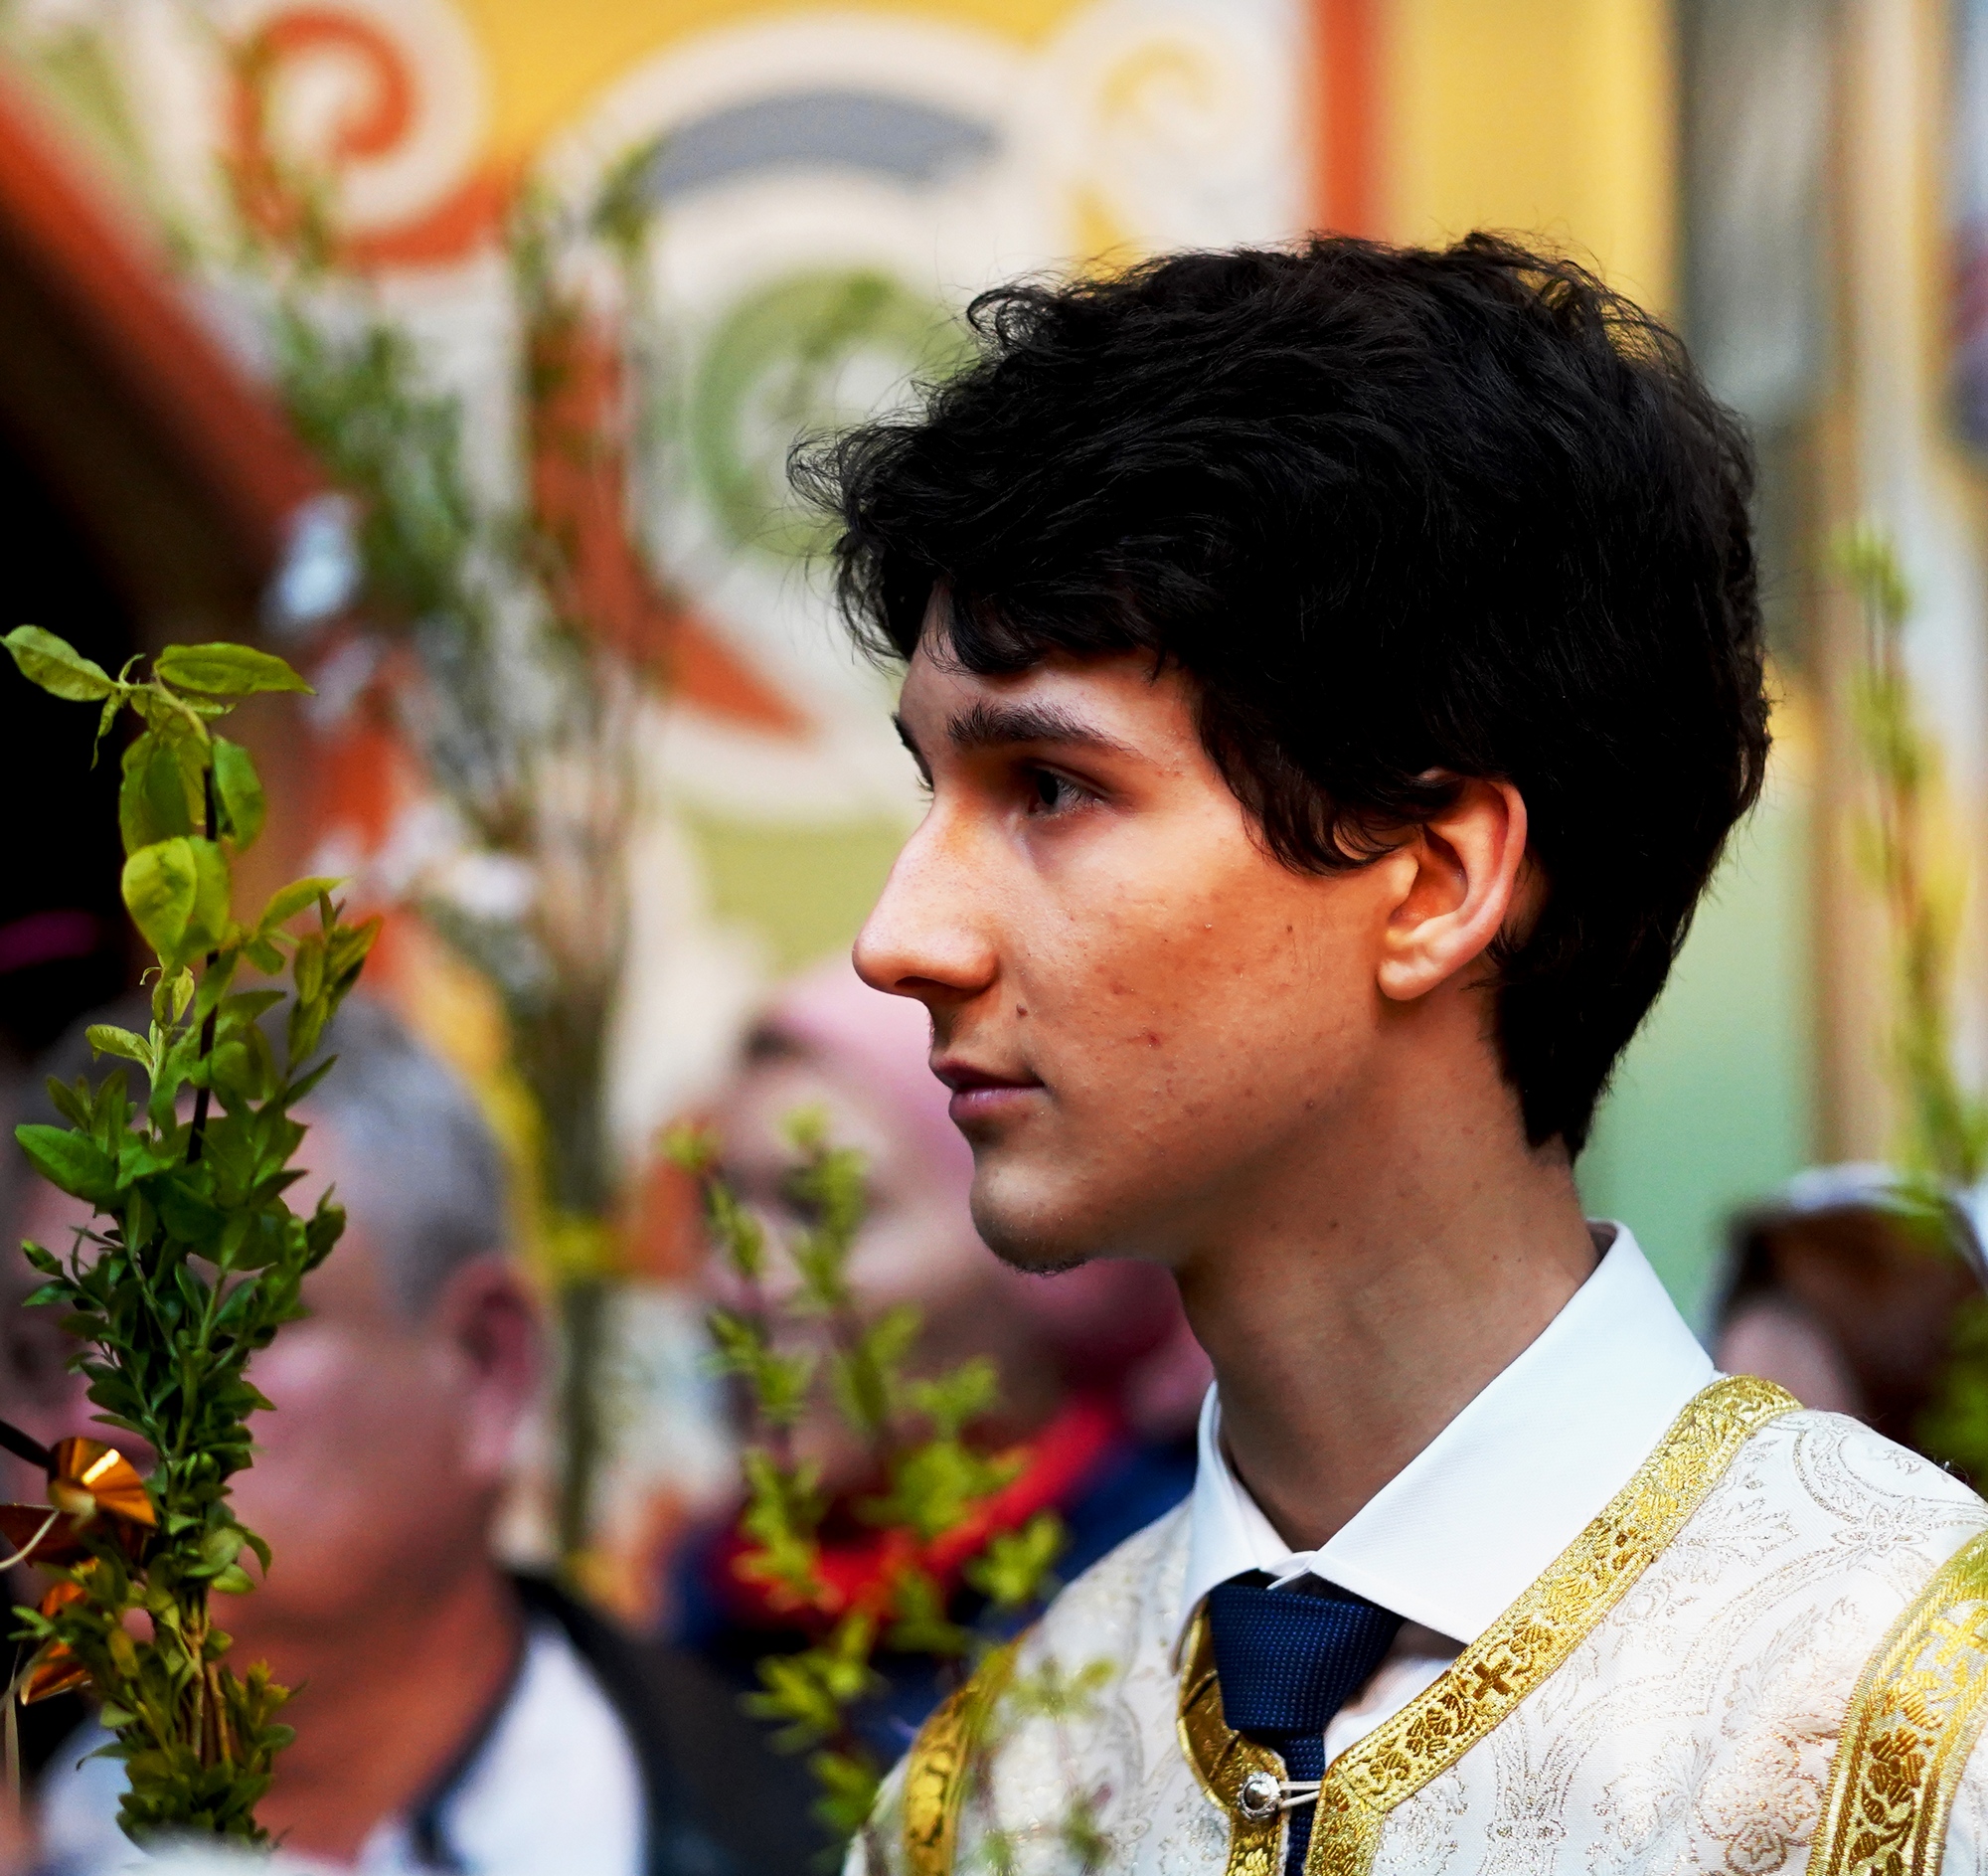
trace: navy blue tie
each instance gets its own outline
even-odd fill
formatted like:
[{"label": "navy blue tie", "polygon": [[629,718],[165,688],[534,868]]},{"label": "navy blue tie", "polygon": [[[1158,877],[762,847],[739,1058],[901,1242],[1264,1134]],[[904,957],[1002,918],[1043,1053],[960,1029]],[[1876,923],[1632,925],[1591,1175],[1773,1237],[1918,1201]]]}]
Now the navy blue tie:
[{"label": "navy blue tie", "polygon": [[[1280,1754],[1291,1781],[1316,1781],[1324,1773],[1323,1729],[1347,1699],[1369,1680],[1393,1643],[1403,1619],[1370,1602],[1309,1575],[1274,1591],[1262,1573],[1250,1573],[1218,1586],[1207,1599],[1207,1616],[1226,1722],[1232,1729]],[[1308,1801],[1290,1808],[1285,1876],[1301,1876],[1316,1806]]]}]

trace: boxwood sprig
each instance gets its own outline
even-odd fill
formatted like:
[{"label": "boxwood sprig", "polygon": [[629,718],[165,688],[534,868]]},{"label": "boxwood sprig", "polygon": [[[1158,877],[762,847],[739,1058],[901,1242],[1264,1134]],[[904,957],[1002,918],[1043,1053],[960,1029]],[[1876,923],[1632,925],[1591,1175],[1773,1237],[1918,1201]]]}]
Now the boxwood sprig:
[{"label": "boxwood sprig", "polygon": [[[246,921],[233,912],[232,863],[262,831],[266,800],[248,751],[216,733],[215,724],[248,696],[309,688],[282,659],[238,643],[168,646],[139,677],[135,659],[114,677],[51,632],[23,625],[1,638],[23,674],[52,695],[98,708],[98,748],[127,709],[139,730],[121,752],[122,900],[152,953],[150,1022],[143,1032],[101,1024],[87,1032],[92,1051],[121,1065],[48,1090],[65,1124],[22,1124],[15,1134],[34,1169],[93,1212],[68,1248],[23,1247],[44,1281],[29,1303],[62,1309],[98,1420],[142,1467],[155,1521],[146,1529],[83,1505],[63,1522],[67,1569],[40,1607],[15,1612],[38,1652],[15,1686],[54,1686],[67,1664],[88,1673],[128,1778],[119,1821],[134,1839],[185,1831],[263,1842],[253,1809],[292,1731],[276,1718],[286,1696],[261,1664],[235,1675],[209,1597],[251,1588],[245,1555],[269,1566],[268,1547],[234,1516],[228,1481],[252,1459],[248,1417],[269,1405],[248,1376],[249,1359],[302,1310],[302,1279],[331,1253],[345,1221],[328,1193],[304,1216],[287,1203],[305,1130],[293,1112],[332,1064],[314,1060],[327,1024],[358,976],[380,923],[345,924],[328,878],[295,881]],[[273,1012],[286,1005],[281,1061],[269,1035]]]}]

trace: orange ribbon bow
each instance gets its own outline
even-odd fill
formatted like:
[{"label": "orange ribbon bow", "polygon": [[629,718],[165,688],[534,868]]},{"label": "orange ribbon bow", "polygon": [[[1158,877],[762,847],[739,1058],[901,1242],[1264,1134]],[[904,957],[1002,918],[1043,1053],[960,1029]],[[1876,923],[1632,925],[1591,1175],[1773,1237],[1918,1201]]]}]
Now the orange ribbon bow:
[{"label": "orange ribbon bow", "polygon": [[[14,1554],[9,1561],[64,1567],[86,1562],[90,1554],[81,1533],[100,1516],[106,1519],[119,1544],[135,1561],[158,1518],[137,1469],[113,1446],[81,1436],[66,1438],[48,1450],[5,1421],[0,1421],[0,1447],[47,1470],[50,1510],[27,1504],[0,1504],[0,1534]],[[87,1684],[89,1672],[65,1642],[49,1641],[32,1658],[19,1685],[22,1705],[46,1699]],[[85,1595],[73,1580],[53,1586],[39,1605],[46,1618]]]},{"label": "orange ribbon bow", "polygon": [[[89,1683],[89,1671],[67,1643],[53,1639],[43,1645],[29,1663],[20,1686],[19,1698],[23,1706],[84,1687]],[[45,1618],[54,1616],[64,1606],[83,1599],[85,1591],[72,1580],[55,1584],[39,1604],[39,1613]]]}]

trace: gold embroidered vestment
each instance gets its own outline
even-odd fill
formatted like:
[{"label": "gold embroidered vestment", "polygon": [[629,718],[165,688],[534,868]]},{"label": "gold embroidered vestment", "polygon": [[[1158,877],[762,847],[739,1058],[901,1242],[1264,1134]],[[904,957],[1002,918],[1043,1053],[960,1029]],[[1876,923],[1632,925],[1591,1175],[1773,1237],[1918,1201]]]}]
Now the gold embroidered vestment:
[{"label": "gold embroidered vestment", "polygon": [[[1768,1876],[1813,1840],[1813,1876],[1933,1876],[1956,1782],[1988,1715],[1988,1509],[1957,1483],[1851,1422],[1807,1413],[1771,1384],[1730,1377],[1704,1388],[1605,1510],[1446,1671],[1331,1760],[1318,1799],[1305,1876],[1494,1876],[1525,1841],[1525,1867],[1544,1872],[1724,1867],[1735,1876]],[[1175,1513],[1077,1581],[1043,1621],[928,1721],[850,1859],[859,1876],[949,1876],[993,1857],[1022,1872],[1280,1876],[1285,1824],[1243,1817],[1237,1792],[1250,1771],[1284,1771],[1276,1756],[1226,1727],[1204,1624],[1191,1627],[1177,1672],[1167,1623],[1183,1565],[1185,1521]],[[1093,1720],[1044,1722],[1016,1677],[1082,1663],[1111,1661],[1111,1683]],[[1081,1788],[1094,1795],[1105,1853],[1086,1862],[1059,1837],[1057,1792]]]}]

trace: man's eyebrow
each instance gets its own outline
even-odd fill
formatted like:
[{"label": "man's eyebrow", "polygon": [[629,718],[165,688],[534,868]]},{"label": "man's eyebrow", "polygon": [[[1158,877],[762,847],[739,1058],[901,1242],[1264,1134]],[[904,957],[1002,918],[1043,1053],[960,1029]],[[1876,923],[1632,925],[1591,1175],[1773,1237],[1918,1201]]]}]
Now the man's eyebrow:
[{"label": "man's eyebrow", "polygon": [[1119,755],[1132,755],[1131,748],[1068,710],[1045,704],[987,702],[977,701],[950,719],[946,736],[955,749],[963,751],[985,750],[1023,744],[1050,744]]}]

